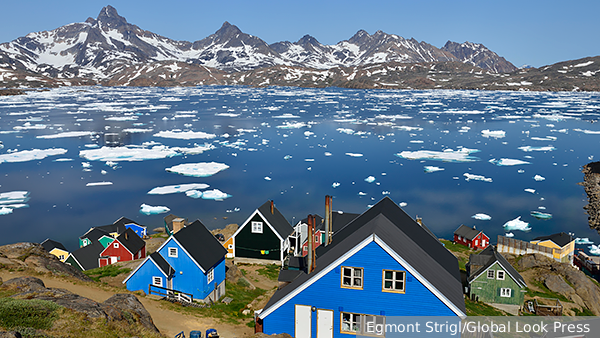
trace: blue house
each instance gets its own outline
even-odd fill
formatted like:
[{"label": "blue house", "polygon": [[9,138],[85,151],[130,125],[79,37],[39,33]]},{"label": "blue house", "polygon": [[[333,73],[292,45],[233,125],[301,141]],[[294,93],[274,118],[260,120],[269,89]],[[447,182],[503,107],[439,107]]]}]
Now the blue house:
[{"label": "blue house", "polygon": [[225,292],[225,256],[227,251],[223,246],[200,221],[196,220],[168,238],[156,251],[145,259],[123,282],[129,291],[141,290],[148,291],[149,285],[160,287],[192,294],[194,299],[206,302],[210,300],[217,301]]},{"label": "blue house", "polygon": [[384,324],[387,316],[450,316],[458,319],[466,316],[462,287],[457,259],[439,242],[425,226],[418,224],[390,199],[386,197],[333,235],[331,244],[316,249],[316,266],[313,271],[301,272],[287,285],[277,291],[258,315],[256,321],[259,328],[266,334],[288,333],[296,338],[317,337],[321,338],[344,337],[362,335],[377,335],[366,331],[369,323]]}]

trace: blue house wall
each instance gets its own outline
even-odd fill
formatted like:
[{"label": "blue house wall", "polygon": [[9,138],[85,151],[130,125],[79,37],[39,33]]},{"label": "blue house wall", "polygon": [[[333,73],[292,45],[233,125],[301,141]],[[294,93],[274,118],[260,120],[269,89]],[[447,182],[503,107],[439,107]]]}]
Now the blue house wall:
[{"label": "blue house wall", "polygon": [[144,238],[144,237],[146,234],[146,227],[141,226],[133,223],[129,224],[125,224],[125,228],[128,229],[132,229],[140,238]]},{"label": "blue house wall", "polygon": [[[332,270],[271,313],[263,319],[263,332],[267,334],[286,333],[295,336],[295,305],[306,305],[320,309],[326,309],[333,310],[333,333],[336,338],[347,338],[352,335],[340,333],[341,317],[340,312],[348,312],[362,314],[394,316],[455,316],[457,315],[422,284],[375,242],[371,242],[362,249],[338,265]],[[382,287],[383,269],[406,271],[405,293],[383,292]],[[362,267],[364,276],[362,290],[341,288],[341,266],[354,267]],[[316,312],[312,312],[312,336],[316,338]]]},{"label": "blue house wall", "polygon": [[162,278],[163,287],[166,287],[167,280],[164,274],[156,265],[156,264],[149,258],[142,262],[142,266],[139,267],[133,276],[132,276],[127,280],[126,285],[127,290],[132,291],[143,290],[144,292],[148,292],[149,285],[153,283],[153,277],[158,276]]}]

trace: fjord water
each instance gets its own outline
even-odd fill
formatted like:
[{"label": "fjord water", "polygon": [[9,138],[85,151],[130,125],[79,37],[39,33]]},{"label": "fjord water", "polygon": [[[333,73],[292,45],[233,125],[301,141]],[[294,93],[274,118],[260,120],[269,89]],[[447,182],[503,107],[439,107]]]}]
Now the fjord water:
[{"label": "fjord water", "polygon": [[[142,88],[71,87],[34,92],[19,96],[0,97],[0,195],[23,190],[30,194],[18,203],[0,199],[5,214],[0,216],[0,245],[20,241],[41,241],[48,237],[63,242],[71,251],[77,247],[77,238],[93,226],[109,224],[123,216],[153,228],[162,226],[164,214],[141,214],[141,204],[170,208],[170,212],[191,220],[199,219],[211,229],[244,222],[253,210],[270,199],[292,224],[314,212],[323,215],[325,195],[332,195],[334,210],[360,213],[387,195],[414,218],[418,216],[440,237],[449,238],[461,223],[481,229],[495,242],[497,235],[506,233],[503,224],[520,216],[532,229],[528,231],[513,230],[514,238],[525,240],[563,230],[598,243],[599,235],[588,228],[584,205],[588,203],[583,188],[576,183],[583,181],[582,166],[599,157],[600,126],[594,123],[600,115],[600,93],[558,93],[463,91],[416,91],[232,87]],[[181,164],[205,162],[224,164],[229,168],[204,177],[192,177],[165,170]],[[202,192],[217,189],[216,197],[191,193],[147,194],[152,188],[201,182],[209,186]],[[110,159],[90,155],[110,143],[114,150],[148,151],[135,161]],[[416,151],[433,151],[442,158],[465,147],[473,158],[442,161]],[[27,157],[32,149],[62,149],[62,154],[32,159]],[[502,167],[489,160],[521,160],[529,163]],[[532,210],[553,215],[550,219],[538,219],[530,215]],[[157,159],[142,159],[161,150],[170,154]],[[491,221],[471,218],[478,212],[491,216]],[[427,165],[444,169],[426,173]]]}]

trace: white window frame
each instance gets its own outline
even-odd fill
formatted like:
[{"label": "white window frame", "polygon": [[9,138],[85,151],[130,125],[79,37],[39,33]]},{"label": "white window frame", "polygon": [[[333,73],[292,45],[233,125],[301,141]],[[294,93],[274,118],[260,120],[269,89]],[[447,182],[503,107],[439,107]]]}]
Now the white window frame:
[{"label": "white window frame", "polygon": [[491,270],[491,269],[487,271],[487,278],[490,279],[494,279],[495,277],[495,270]]},{"label": "white window frame", "polygon": [[176,247],[168,247],[168,257],[178,258],[178,248]]},{"label": "white window frame", "polygon": [[120,248],[119,247],[119,243],[115,241],[113,244],[113,247],[116,249]]},{"label": "white window frame", "polygon": [[253,233],[257,233],[262,234],[263,232],[263,222],[259,221],[252,221],[251,224],[251,232]]},{"label": "white window frame", "polygon": [[[397,270],[388,270],[384,269],[382,272],[382,292],[386,292],[405,293],[406,287],[406,272]],[[386,272],[392,272],[392,278],[386,278]],[[392,282],[391,287],[386,287],[386,282]],[[402,287],[397,289],[397,283],[402,282]],[[398,278],[398,274],[401,274],[401,278]]]},{"label": "white window frame", "polygon": [[213,282],[214,280],[214,269],[212,269],[207,272],[207,284],[209,284]]},{"label": "white window frame", "polygon": [[[153,276],[152,279],[152,285],[155,286],[159,287],[163,287],[162,277],[158,276]],[[157,282],[158,280],[158,284]]]},{"label": "white window frame", "polygon": [[[360,267],[352,267],[342,266],[340,276],[341,274],[341,287],[344,288],[354,289],[358,289],[362,290],[364,283],[364,268]],[[349,281],[351,285],[346,285],[344,282]],[[348,270],[349,274],[346,273]]]},{"label": "white window frame", "polygon": [[508,288],[501,288],[500,291],[500,295],[501,297],[510,298],[512,295],[512,289]]},{"label": "white window frame", "polygon": [[[385,316],[370,315],[346,312],[340,312],[340,333],[347,334],[369,336],[374,336],[378,337],[385,336]],[[381,324],[382,331],[380,335],[376,332],[378,324]],[[368,323],[375,323],[372,326],[368,326]],[[375,330],[374,332],[370,332],[367,330]]]},{"label": "white window frame", "polygon": [[502,270],[498,270],[496,274],[496,279],[499,280],[505,280],[505,272]]}]

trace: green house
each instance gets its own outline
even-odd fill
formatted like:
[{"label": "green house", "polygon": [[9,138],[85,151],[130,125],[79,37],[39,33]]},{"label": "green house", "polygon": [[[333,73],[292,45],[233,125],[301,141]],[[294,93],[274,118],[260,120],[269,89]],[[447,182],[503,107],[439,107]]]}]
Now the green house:
[{"label": "green house", "polygon": [[468,262],[466,266],[468,287],[469,295],[471,299],[491,303],[521,305],[524,300],[525,289],[527,286],[523,278],[514,268],[494,247],[491,245],[478,254],[471,254]]}]

